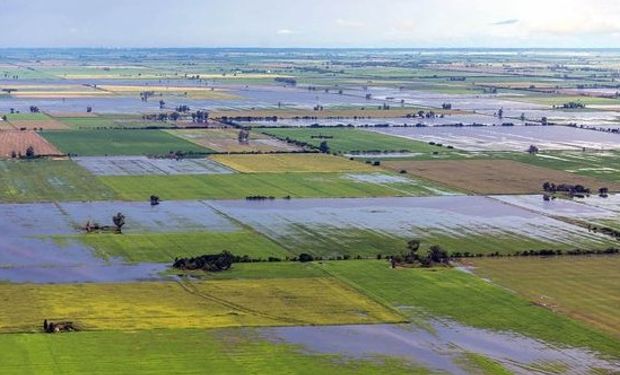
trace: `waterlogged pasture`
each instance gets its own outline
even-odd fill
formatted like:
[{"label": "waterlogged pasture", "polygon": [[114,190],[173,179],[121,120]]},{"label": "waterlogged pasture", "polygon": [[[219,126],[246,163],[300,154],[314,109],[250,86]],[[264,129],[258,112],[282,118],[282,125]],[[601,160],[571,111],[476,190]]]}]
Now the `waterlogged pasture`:
[{"label": "waterlogged pasture", "polygon": [[580,150],[584,148],[591,150],[614,150],[620,148],[620,135],[563,126],[514,126],[510,127],[452,127],[402,128],[398,127],[382,128],[370,128],[366,130],[420,141],[440,143],[446,146],[450,145],[458,149],[468,151],[526,151],[530,145],[535,145],[541,150]]},{"label": "waterlogged pasture", "polygon": [[[500,347],[508,344],[525,356],[530,351],[517,343],[526,342],[537,348],[549,347],[569,354],[572,348],[578,348],[579,358],[584,358],[583,365],[596,368],[600,362],[595,357],[608,358],[613,369],[617,369],[620,356],[620,342],[613,336],[534,304],[503,288],[457,269],[390,269],[386,261],[337,261],[324,263],[317,266],[366,294],[395,307],[422,327],[434,327],[428,321],[448,322],[447,330],[439,327],[439,338],[447,336],[467,346],[476,345],[478,352],[490,354]],[[521,341],[524,336],[534,339],[539,342]],[[487,332],[472,330],[468,327],[481,328]],[[498,335],[489,334],[487,330],[493,330]],[[456,325],[450,326],[451,321],[467,327]]]},{"label": "waterlogged pasture", "polygon": [[288,152],[295,151],[301,151],[302,148],[264,135],[260,133],[252,131],[249,137],[249,142],[246,144],[240,144],[238,140],[239,129],[175,129],[166,131],[169,133],[196,144],[218,152],[265,152],[284,151]]},{"label": "waterlogged pasture", "polygon": [[78,164],[96,176],[120,176],[153,175],[216,174],[227,174],[235,172],[221,164],[209,159],[159,159],[149,158],[145,156],[112,156],[110,157],[78,157],[72,159]]},{"label": "waterlogged pasture", "polygon": [[280,129],[271,128],[260,130],[266,134],[270,134],[284,139],[288,138],[294,140],[305,142],[313,146],[318,147],[323,141],[327,142],[331,152],[341,152],[345,153],[358,152],[367,152],[371,151],[378,152],[388,151],[399,152],[416,152],[431,153],[443,150],[438,147],[429,145],[425,143],[407,139],[380,134],[357,129],[345,128],[324,128],[312,129],[284,128]]},{"label": "waterlogged pasture", "polygon": [[620,256],[597,256],[595,257],[571,257],[496,259],[477,259],[466,262],[472,266],[471,270],[476,274],[489,279],[493,282],[517,292],[525,298],[536,304],[584,322],[620,338],[620,319],[616,311],[620,303],[620,276],[617,271],[620,267]]},{"label": "waterlogged pasture", "polygon": [[497,252],[507,254],[517,251],[548,248],[563,249],[578,247],[591,248],[606,248],[613,242],[602,235],[591,233],[582,228],[485,197],[465,196],[444,196],[438,197],[355,199],[313,199],[282,201],[250,202],[228,201],[209,202],[213,207],[231,217],[248,225],[292,251],[306,251],[317,255],[332,256],[344,254],[369,256],[395,254],[404,252],[406,239],[421,238],[425,246],[439,244],[451,252],[490,253]]},{"label": "waterlogged pasture", "polygon": [[441,321],[433,320],[427,323],[429,327],[422,328],[415,325],[357,325],[314,327],[282,327],[259,329],[260,335],[275,342],[283,342],[301,346],[312,353],[338,354],[351,359],[363,359],[375,356],[390,356],[404,359],[432,370],[454,374],[464,374],[479,373],[480,369],[470,361],[469,355],[474,353],[507,373],[546,374],[545,367],[555,366],[577,373],[587,373],[596,369],[611,372],[620,370],[620,366],[612,362],[599,358],[588,350],[556,347],[545,342],[518,334],[506,332],[500,332],[464,326],[452,321]]},{"label": "waterlogged pasture", "polygon": [[620,153],[613,151],[591,152],[561,151],[563,152],[554,152],[540,153],[536,155],[516,154],[505,155],[504,157],[513,159],[527,163],[573,173],[580,175],[594,177],[604,180],[615,182],[620,181],[620,168],[617,166],[620,161]]},{"label": "waterlogged pasture", "polygon": [[42,160],[17,161],[13,160],[0,161],[0,201],[9,203],[18,202],[79,201],[86,200],[104,200],[116,198],[116,194],[108,187],[100,182],[92,175],[72,161],[68,160]]},{"label": "waterlogged pasture", "polygon": [[234,329],[168,329],[127,331],[102,331],[82,332],[78,335],[48,335],[18,334],[0,335],[0,350],[4,353],[0,368],[1,373],[9,375],[19,375],[27,373],[100,374],[121,373],[144,374],[177,373],[249,373],[253,372],[285,375],[290,373],[355,375],[384,373],[410,375],[430,374],[430,370],[393,358],[351,359],[333,354],[314,354],[293,345],[262,339],[251,329]]},{"label": "waterlogged pasture", "polygon": [[[326,127],[338,127],[347,126],[358,127],[382,125],[397,126],[414,126],[419,125],[432,126],[462,124],[465,125],[480,124],[487,125],[500,125],[505,122],[511,122],[517,125],[522,125],[521,121],[509,119],[500,119],[494,116],[481,114],[455,113],[446,114],[442,117],[427,118],[394,116],[395,117],[374,117],[364,116],[365,111],[358,111],[355,118],[337,118],[320,118],[312,119],[304,118],[278,119],[277,121],[261,120],[255,120],[248,122],[239,122],[246,126],[277,127],[299,127],[303,128],[318,125]],[[416,110],[411,108],[410,113],[415,114]]]}]

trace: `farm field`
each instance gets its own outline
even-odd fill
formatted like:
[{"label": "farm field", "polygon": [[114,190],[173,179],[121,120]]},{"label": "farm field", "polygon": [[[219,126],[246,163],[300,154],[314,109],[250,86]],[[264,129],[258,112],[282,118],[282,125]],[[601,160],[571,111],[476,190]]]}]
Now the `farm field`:
[{"label": "farm field", "polygon": [[479,259],[466,262],[471,265],[473,272],[515,292],[539,306],[571,317],[603,330],[616,337],[620,337],[620,322],[614,308],[620,304],[620,282],[617,270],[620,266],[620,257],[610,256],[608,257],[589,257],[501,259]]},{"label": "farm field", "polygon": [[175,175],[208,174],[227,174],[235,172],[221,164],[208,159],[183,159],[179,160],[171,159],[155,159],[142,156],[135,156],[133,157],[123,156],[111,157],[79,157],[71,159],[94,175],[101,176],[123,176],[146,175]]},{"label": "farm field", "polygon": [[295,256],[268,239],[249,230],[241,230],[232,232],[215,232],[211,231],[189,232],[177,232],[133,233],[121,235],[109,234],[93,234],[56,237],[57,240],[75,239],[80,241],[94,250],[95,255],[107,259],[115,256],[129,263],[150,262],[172,263],[176,257],[200,256],[205,253],[217,253],[227,250],[235,255],[266,259],[270,257],[285,258]]},{"label": "farm field", "polygon": [[518,251],[548,249],[570,249],[576,247],[604,249],[615,244],[611,239],[591,233],[584,229],[488,198],[467,196],[354,199],[328,199],[280,200],[261,202],[220,201],[211,203],[212,207],[230,217],[249,226],[292,251],[304,251],[319,256],[332,257],[342,255],[370,257],[402,254],[406,248],[406,241],[415,238],[420,239],[424,248],[434,245],[440,245],[452,253],[488,254],[497,253],[508,255]]},{"label": "farm field", "polygon": [[75,129],[92,129],[119,128],[145,128],[150,126],[153,127],[173,127],[172,123],[161,121],[148,121],[137,118],[133,118],[129,116],[125,117],[103,116],[94,115],[85,117],[82,113],[78,116],[66,117],[57,116],[56,119],[68,125],[68,127]]},{"label": "farm field", "polygon": [[501,156],[503,157],[534,165],[570,172],[580,175],[592,177],[612,182],[616,182],[620,181],[620,169],[615,166],[620,162],[620,153],[611,151],[590,153],[562,151],[564,152],[542,153],[536,155],[514,154],[508,154]]},{"label": "farm field", "polygon": [[[17,304],[5,308],[0,319],[0,330],[6,332],[37,332],[42,322],[39,317],[44,316],[56,319],[79,317],[79,324],[86,330],[128,330],[170,328],[207,328],[253,326],[325,324],[394,322],[403,321],[403,317],[333,278],[317,278],[242,280],[223,280],[204,282],[192,282],[188,281],[155,283],[149,282],[135,283],[34,285],[30,284],[0,285],[0,296],[14,300]],[[74,303],[57,301],[59,296],[71,296]]]},{"label": "farm field", "polygon": [[294,146],[254,131],[250,132],[249,139],[249,143],[245,144],[239,143],[238,138],[239,130],[235,129],[191,129],[181,130],[176,129],[167,131],[168,133],[179,137],[196,144],[218,152],[249,152],[302,151],[301,147]]},{"label": "farm field", "polygon": [[108,130],[50,131],[41,133],[42,136],[65,153],[80,156],[128,155],[165,155],[178,151],[189,153],[204,154],[210,152],[210,150],[178,138],[159,130],[131,130]]},{"label": "farm field", "polygon": [[165,200],[218,199],[243,199],[249,196],[272,196],[279,199],[289,196],[293,198],[326,197],[367,197],[390,196],[419,196],[439,194],[455,194],[452,190],[424,181],[412,179],[384,172],[364,173],[322,173],[247,173],[211,175],[142,176],[103,176],[98,179],[116,192],[122,200],[142,200],[155,193]]},{"label": "farm field", "polygon": [[[50,33],[54,41],[88,40],[100,15],[118,14],[116,27],[99,40],[110,48],[28,49],[26,31],[3,42],[21,47],[0,49],[0,270],[0,374],[308,374],[601,375],[620,374],[620,282],[618,278],[620,213],[620,107],[617,94],[620,51],[612,49],[511,49],[509,43],[499,49],[403,49],[280,48],[279,44],[316,36],[287,13],[290,2],[280,6],[286,22],[263,28],[270,48],[228,48],[224,38],[263,36],[243,32],[247,22],[228,23],[233,33],[216,26],[228,19],[199,5],[166,11],[166,21],[154,34],[147,28],[126,35],[136,41],[143,37],[171,48],[116,48],[111,41],[126,28],[135,27],[139,7],[114,5],[69,23],[78,10],[57,7],[66,19],[56,22],[38,7],[30,7],[24,20],[11,16],[21,5],[12,6],[5,19],[29,26],[37,34],[51,25],[64,26],[63,37]],[[343,38],[369,31],[360,24],[386,29],[366,42],[392,37],[395,46],[419,35],[397,20],[359,20],[344,13],[331,19]],[[493,30],[500,36],[533,24],[534,11],[508,17],[496,4],[477,15],[477,30]],[[543,199],[542,184],[581,184],[593,190],[589,197]],[[222,48],[180,48],[171,37],[192,41],[189,29],[204,25],[203,39]],[[445,19],[445,11],[435,18],[416,17],[416,27]],[[11,151],[24,154],[32,142],[35,158],[12,158]],[[570,14],[548,12],[547,26]],[[558,108],[571,101],[584,103],[586,108]],[[157,20],[157,5],[151,4],[148,20]],[[581,11],[588,16],[595,5],[587,4]],[[383,12],[389,17],[407,4]],[[171,34],[181,18],[184,30]]]},{"label": "farm field", "polygon": [[95,177],[71,161],[67,160],[44,160],[16,161],[9,160],[0,162],[0,202],[29,202],[52,201],[83,200],[98,200],[113,199],[117,196],[111,189],[97,181]]},{"label": "farm field", "polygon": [[[428,270],[402,269],[393,272],[382,262],[369,262],[351,261],[325,263],[322,267],[329,273],[372,296],[395,306],[413,318],[450,319],[469,326],[500,331],[511,331],[557,344],[592,349],[615,356],[620,352],[620,343],[611,335],[602,333],[584,324],[559,315],[548,309],[542,309],[502,288],[461,271],[452,269]],[[443,302],[449,296],[459,303],[447,304]],[[412,289],[411,285],[418,286]]]},{"label": "farm field", "polygon": [[215,155],[211,159],[231,168],[243,173],[277,173],[300,172],[323,172],[327,173],[340,172],[376,172],[378,169],[363,163],[348,160],[340,157],[322,154],[268,154],[264,155]]},{"label": "farm field", "polygon": [[579,184],[589,187],[594,191],[601,187],[607,187],[612,191],[620,191],[620,185],[601,180],[593,177],[581,176],[567,172],[531,165],[509,160],[447,160],[425,161],[388,161],[382,163],[382,167],[396,171],[405,170],[409,174],[442,184],[453,188],[478,194],[522,194],[541,193],[543,184],[547,182],[570,184]]},{"label": "farm field", "polygon": [[103,374],[129,372],[138,374],[181,373],[197,373],[204,372],[225,373],[268,372],[272,374],[304,373],[375,374],[379,372],[388,372],[392,374],[412,374],[419,375],[432,374],[431,370],[396,359],[371,359],[349,358],[333,354],[310,353],[294,345],[283,343],[276,343],[260,337],[247,329],[214,329],[210,330],[196,329],[165,329],[157,330],[83,332],[78,335],[59,335],[55,336],[26,334],[0,335],[0,349],[7,357],[0,365],[0,372],[7,375],[31,373]]},{"label": "farm field", "polygon": [[515,151],[526,152],[530,145],[535,145],[541,150],[580,150],[585,149],[594,151],[613,150],[620,148],[620,135],[563,126],[512,126],[508,127],[464,127],[404,128],[368,128],[369,131],[426,142],[433,142],[465,151]]},{"label": "farm field", "polygon": [[270,128],[259,130],[266,134],[273,135],[281,139],[289,138],[298,141],[307,143],[315,147],[319,147],[320,143],[326,141],[331,152],[345,153],[366,152],[403,152],[429,153],[446,151],[439,147],[430,145],[423,142],[405,139],[358,129],[342,128],[324,128],[310,129],[288,128]]},{"label": "farm field", "polygon": [[37,133],[33,131],[7,130],[0,130],[0,157],[4,158],[25,157],[29,147],[33,148],[35,155],[43,155],[54,156],[63,155],[60,151],[43,138]]}]

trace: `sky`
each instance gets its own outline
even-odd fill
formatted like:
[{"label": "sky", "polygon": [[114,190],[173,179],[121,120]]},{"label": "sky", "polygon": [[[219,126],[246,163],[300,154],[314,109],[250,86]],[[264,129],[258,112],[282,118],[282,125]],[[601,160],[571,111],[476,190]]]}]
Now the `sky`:
[{"label": "sky", "polygon": [[453,47],[526,48],[534,47],[595,48],[620,47],[620,0],[339,0],[0,0],[0,47],[302,47],[325,48],[354,47],[416,48]]}]

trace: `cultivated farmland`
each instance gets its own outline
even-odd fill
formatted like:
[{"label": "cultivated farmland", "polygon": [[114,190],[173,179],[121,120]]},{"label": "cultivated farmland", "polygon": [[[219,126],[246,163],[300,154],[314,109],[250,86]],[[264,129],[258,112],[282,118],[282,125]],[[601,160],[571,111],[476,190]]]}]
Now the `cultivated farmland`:
[{"label": "cultivated farmland", "polygon": [[237,171],[245,173],[272,173],[295,172],[370,172],[377,171],[377,169],[363,163],[351,161],[334,156],[321,154],[270,154],[266,155],[215,155],[212,159]]},{"label": "cultivated farmland", "polygon": [[168,133],[182,138],[196,144],[218,152],[251,152],[302,151],[301,147],[289,144],[253,131],[250,133],[248,142],[240,143],[238,139],[239,130],[233,129],[215,129],[190,129],[182,130],[176,129],[167,131]]},{"label": "cultivated farmland", "polygon": [[558,184],[581,184],[590,188],[594,191],[603,186],[607,187],[614,191],[620,190],[620,185],[570,173],[507,160],[438,160],[436,161],[386,161],[382,163],[383,167],[397,171],[404,171],[415,176],[427,179],[453,188],[480,194],[522,194],[541,193],[544,182],[550,182]]},{"label": "cultivated farmland", "polygon": [[37,133],[33,131],[3,130],[0,133],[0,156],[6,158],[12,158],[26,156],[26,152],[29,147],[32,147],[35,155],[41,155],[54,156],[63,155],[60,151]]},{"label": "cultivated farmland", "polygon": [[41,135],[65,153],[74,155],[85,156],[126,155],[165,155],[179,151],[187,153],[206,154],[209,150],[159,130],[141,130],[91,130],[69,131],[47,131]]}]

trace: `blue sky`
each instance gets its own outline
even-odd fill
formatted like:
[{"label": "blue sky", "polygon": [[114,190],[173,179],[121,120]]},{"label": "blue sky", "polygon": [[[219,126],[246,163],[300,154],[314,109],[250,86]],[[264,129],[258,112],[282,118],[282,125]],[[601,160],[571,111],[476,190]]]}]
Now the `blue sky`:
[{"label": "blue sky", "polygon": [[523,0],[515,1],[493,0],[267,0],[6,0],[0,0],[0,47],[620,47],[620,0]]}]

